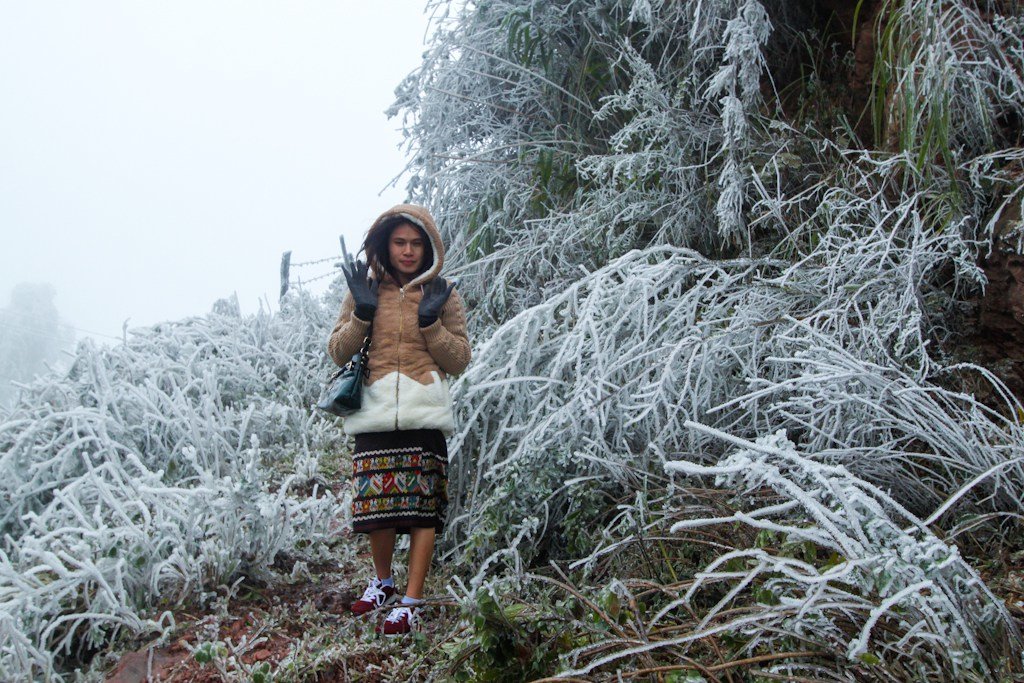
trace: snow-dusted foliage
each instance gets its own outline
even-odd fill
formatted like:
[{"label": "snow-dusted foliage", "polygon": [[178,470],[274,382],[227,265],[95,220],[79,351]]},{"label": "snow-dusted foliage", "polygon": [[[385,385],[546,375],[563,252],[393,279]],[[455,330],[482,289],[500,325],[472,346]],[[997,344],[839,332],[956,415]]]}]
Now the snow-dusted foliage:
[{"label": "snow-dusted foliage", "polygon": [[[467,409],[455,449],[474,454],[474,467],[452,474],[464,515],[452,521],[480,532],[477,506],[496,506],[516,520],[516,500],[528,501],[518,515],[544,513],[527,494],[531,480],[555,458],[577,457],[579,476],[602,473],[625,485],[629,470],[656,467],[646,447],[652,443],[665,450],[698,448],[682,423],[696,415],[739,433],[755,433],[783,423],[791,426],[807,446],[898,492],[904,503],[926,511],[961,483],[1021,453],[1022,426],[966,395],[937,386],[921,386],[921,370],[893,360],[894,350],[921,352],[920,338],[907,339],[901,316],[886,322],[877,314],[874,327],[849,325],[851,288],[873,288],[894,298],[915,291],[890,268],[871,273],[855,255],[847,256],[848,277],[830,284],[820,261],[792,265],[772,259],[709,260],[690,250],[662,247],[629,253],[501,326],[476,350],[482,361],[472,364],[461,385]],[[990,483],[999,507],[1018,510],[1024,491],[1024,462],[1017,462]],[[511,465],[525,476],[517,496],[489,499],[494,482],[505,481]],[[496,528],[506,541],[518,532],[503,524]]]},{"label": "snow-dusted foliage", "polygon": [[[783,538],[785,545],[811,547],[821,562],[772,554],[758,547],[723,553],[696,577],[683,598],[686,602],[713,583],[726,583],[730,588],[705,615],[700,625],[737,630],[749,636],[749,650],[793,636],[845,653],[850,661],[893,664],[918,681],[960,679],[973,670],[992,680],[999,677],[1007,653],[1022,651],[1021,636],[1013,619],[972,568],[962,560],[956,548],[942,541],[921,521],[880,488],[851,475],[845,467],[830,465],[799,453],[781,431],[752,443],[739,441],[741,448],[711,467],[685,461],[668,462],[665,469],[691,476],[715,476],[716,486],[736,493],[738,500],[767,488],[778,495],[778,500],[722,518],[697,518],[674,523],[671,532],[737,522]],[[758,599],[764,608],[737,617],[726,613],[735,596],[754,584],[762,586]],[[795,673],[791,665],[784,666],[785,673]],[[719,438],[728,436],[703,428]]]},{"label": "snow-dusted foliage", "polygon": [[[744,191],[743,149],[722,153],[724,121],[731,135],[742,136],[759,98],[753,89],[764,62],[757,44],[769,32],[763,7],[757,2],[662,3],[656,10],[649,3],[533,2],[489,2],[452,17],[440,5],[434,42],[421,68],[400,87],[394,112],[404,111],[416,172],[409,189],[447,219],[446,237],[455,262],[474,263],[473,274],[461,286],[478,301],[483,320],[499,321],[543,297],[537,286],[556,287],[640,244],[717,242],[717,233],[706,230],[706,183],[730,159],[730,190]],[[740,231],[724,225],[721,230],[732,240]],[[737,206],[733,194],[722,206]],[[665,79],[668,72],[687,77]]]},{"label": "snow-dusted foliage", "polygon": [[884,0],[880,32],[880,59],[876,61],[875,97],[888,99],[887,106],[876,108],[875,125],[879,132],[884,131],[899,149],[914,151],[922,167],[939,155],[951,168],[964,159],[1006,144],[1005,127],[1000,125],[1000,118],[1019,115],[1024,107],[1024,74],[1019,70],[1024,54],[1022,17],[1014,6],[988,0],[962,2]]},{"label": "snow-dusted foliage", "polygon": [[[325,367],[324,342],[336,308],[299,292],[288,297],[279,314],[242,317],[228,302],[220,302],[211,315],[134,331],[125,344],[100,349],[88,341],[80,343],[69,375],[43,377],[23,390],[13,411],[0,424],[0,530],[0,679],[21,680],[37,677],[59,679],[67,661],[87,655],[119,635],[166,627],[173,621],[170,609],[189,599],[203,602],[219,586],[239,576],[260,574],[278,553],[322,539],[339,510],[333,495],[311,481],[318,456],[341,445],[338,426],[310,411]],[[295,480],[315,489],[312,497],[288,491]],[[283,462],[283,477],[271,474]]]},{"label": "snow-dusted foliage", "polygon": [[[637,616],[617,642],[580,647],[567,655],[565,676],[585,675],[669,649],[685,659],[709,641],[727,633],[743,636],[736,658],[761,662],[768,675],[816,677],[826,672],[821,660],[833,660],[825,680],[997,680],[1017,666],[1007,655],[1022,650],[1021,635],[1013,618],[954,547],[936,536],[929,527],[945,508],[926,521],[916,517],[884,490],[851,474],[846,467],[828,464],[820,457],[800,454],[782,431],[749,442],[693,422],[685,423],[697,434],[738,447],[713,465],[669,457],[664,469],[676,475],[667,495],[677,500],[669,533],[685,544],[714,543],[719,549],[714,559],[690,578],[660,589],[671,597],[659,610]],[[601,545],[577,564],[589,564],[650,532],[655,520],[632,536]],[[634,605],[650,582],[613,580],[608,590]],[[750,529],[749,544],[729,548],[724,539],[737,537],[726,530],[740,526]],[[719,503],[710,504],[712,490]]]},{"label": "snow-dusted foliage", "polygon": [[[887,532],[928,516],[968,482],[977,481],[938,522],[950,525],[969,510],[1009,519],[1024,512],[1024,430],[1020,403],[987,368],[952,360],[965,302],[987,284],[977,261],[992,249],[996,225],[1019,200],[1020,154],[1015,147],[1023,104],[1024,27],[1008,3],[866,1],[831,38],[819,3],[743,0],[566,2],[502,1],[433,5],[438,29],[422,67],[400,87],[394,112],[403,113],[413,159],[411,195],[439,213],[454,270],[471,305],[476,358],[454,391],[462,418],[453,444],[451,556],[471,559],[476,587],[507,567],[518,571],[533,559],[572,555],[578,528],[607,520],[609,501],[643,491],[667,452],[710,467],[722,451],[684,425],[691,419],[750,442],[784,428],[798,452],[848,478],[829,485],[887,491],[885,500],[858,508],[856,529],[869,529],[862,566],[902,552],[904,540]],[[996,671],[978,621],[958,621],[969,605],[941,611],[926,590],[890,609],[916,609],[921,619],[889,622],[878,646],[891,659],[921,657],[922,673],[939,671],[941,641],[966,671]],[[971,569],[957,558],[942,586],[968,581],[971,603],[997,609]],[[922,580],[940,580],[923,569],[920,577],[869,597],[852,609],[863,615]],[[955,557],[956,548],[921,528],[915,549]],[[852,40],[861,41],[830,63],[814,46]],[[1022,667],[1019,638],[1007,638],[1009,668]],[[868,88],[861,87],[853,48],[868,59]],[[861,116],[876,123],[874,140],[859,137]],[[973,382],[993,389],[979,399],[964,389]],[[814,511],[795,505],[786,510],[813,523]],[[810,479],[793,476],[794,485],[811,497]]]}]

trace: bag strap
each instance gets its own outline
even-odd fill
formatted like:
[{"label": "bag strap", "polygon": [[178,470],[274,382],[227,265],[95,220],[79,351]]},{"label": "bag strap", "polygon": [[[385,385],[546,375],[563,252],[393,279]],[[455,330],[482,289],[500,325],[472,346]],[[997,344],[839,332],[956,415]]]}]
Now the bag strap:
[{"label": "bag strap", "polygon": [[362,346],[360,350],[360,354],[367,358],[371,342],[372,330],[372,323],[367,329],[367,331]]},{"label": "bag strap", "polygon": [[371,343],[372,331],[372,324],[367,328],[367,332],[360,350],[360,354],[362,365],[363,376],[368,378],[369,372],[368,356]]},{"label": "bag strap", "polygon": [[[369,371],[368,366],[368,355],[371,342],[372,330],[372,324],[371,324],[363,341],[359,354],[361,358],[361,362],[364,375],[368,375]],[[346,364],[333,373],[327,382],[332,382],[343,373],[349,370],[352,363],[351,358]]]}]

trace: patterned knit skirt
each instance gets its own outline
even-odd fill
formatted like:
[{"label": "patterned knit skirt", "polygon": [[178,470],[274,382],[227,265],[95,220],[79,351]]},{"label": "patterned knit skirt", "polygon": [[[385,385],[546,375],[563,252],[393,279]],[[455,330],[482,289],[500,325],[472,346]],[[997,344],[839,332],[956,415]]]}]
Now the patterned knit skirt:
[{"label": "patterned knit skirt", "polygon": [[447,446],[441,430],[421,429],[357,434],[355,438],[355,448],[353,456],[353,531],[367,534],[373,530],[394,528],[398,533],[409,533],[410,528],[427,527],[442,531],[447,505]]}]

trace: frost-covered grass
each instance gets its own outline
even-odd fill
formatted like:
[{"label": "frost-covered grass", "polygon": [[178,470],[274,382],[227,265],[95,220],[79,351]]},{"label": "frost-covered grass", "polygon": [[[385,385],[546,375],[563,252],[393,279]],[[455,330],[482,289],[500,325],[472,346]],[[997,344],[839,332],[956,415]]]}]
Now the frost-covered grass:
[{"label": "frost-covered grass", "polygon": [[[1013,656],[1024,648],[1016,622],[959,553],[885,491],[852,475],[845,466],[830,465],[798,453],[782,431],[751,444],[690,422],[692,428],[739,444],[742,448],[710,466],[684,461],[667,461],[666,470],[692,476],[715,476],[715,486],[732,492],[739,499],[769,488],[779,500],[719,518],[695,518],[674,523],[671,532],[738,522],[783,539],[789,547],[804,545],[804,554],[820,561],[776,554],[759,548],[738,549],[719,556],[695,577],[681,601],[691,602],[696,594],[718,582],[730,588],[704,615],[697,631],[710,627],[744,633],[750,653],[790,638],[812,643],[869,665],[885,663],[919,680],[967,679],[996,680],[1019,668]],[[759,586],[757,607],[729,614],[733,600],[751,586]],[[785,664],[778,671],[792,674],[803,668]],[[651,620],[652,625],[677,604],[670,604]]]},{"label": "frost-covered grass", "polygon": [[[242,576],[258,576],[281,550],[293,553],[312,544],[314,554],[340,509],[316,470],[320,454],[342,447],[338,426],[311,411],[326,366],[323,341],[334,315],[333,306],[298,292],[284,302],[280,314],[243,317],[225,303],[206,316],[134,331],[126,344],[101,348],[82,342],[69,375],[44,377],[22,390],[15,408],[0,425],[0,496],[5,501],[0,518],[0,678],[61,677],[66,668],[121,636],[130,637],[150,628],[159,632],[173,623],[172,609],[186,602],[202,605],[218,586]],[[290,492],[293,483],[313,488],[313,496]]]},{"label": "frost-covered grass", "polygon": [[[517,575],[509,572],[463,594],[463,604],[476,615],[470,648],[485,646],[475,663],[485,672],[498,661],[522,671],[558,673],[556,678],[617,681],[673,672],[723,681],[739,669],[753,676],[842,681],[1011,680],[1022,671],[1020,626],[955,546],[935,534],[935,521],[960,499],[956,494],[928,520],[917,517],[882,489],[815,455],[799,453],[782,432],[749,442],[693,422],[684,425],[708,442],[705,449],[725,453],[713,464],[678,458],[687,454],[661,454],[671,481],[655,478],[617,506],[614,518],[598,532],[593,553],[574,562],[542,564]],[[497,639],[521,653],[502,656]],[[522,649],[534,648],[528,659]]]}]

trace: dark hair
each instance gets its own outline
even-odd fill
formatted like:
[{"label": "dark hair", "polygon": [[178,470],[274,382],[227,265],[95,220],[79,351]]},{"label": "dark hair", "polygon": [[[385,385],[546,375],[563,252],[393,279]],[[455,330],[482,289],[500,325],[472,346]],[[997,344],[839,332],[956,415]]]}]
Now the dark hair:
[{"label": "dark hair", "polygon": [[366,238],[362,246],[368,264],[376,280],[381,281],[387,273],[398,283],[399,278],[390,260],[389,253],[389,244],[391,236],[395,229],[402,225],[408,225],[415,228],[424,240],[424,252],[423,261],[420,269],[414,276],[418,276],[430,268],[434,261],[434,253],[431,240],[424,229],[402,216],[395,217],[371,232]]}]

